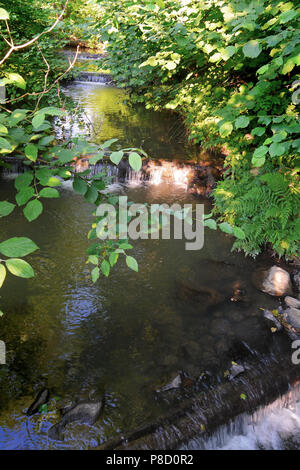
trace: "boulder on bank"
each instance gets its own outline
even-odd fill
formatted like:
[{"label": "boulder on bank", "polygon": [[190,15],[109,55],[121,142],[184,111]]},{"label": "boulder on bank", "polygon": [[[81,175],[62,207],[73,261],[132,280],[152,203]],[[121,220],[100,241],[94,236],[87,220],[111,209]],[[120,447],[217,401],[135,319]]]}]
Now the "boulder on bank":
[{"label": "boulder on bank", "polygon": [[293,297],[287,296],[284,300],[286,305],[291,308],[300,309],[300,300],[297,299]]},{"label": "boulder on bank", "polygon": [[286,295],[292,295],[292,286],[290,276],[288,272],[283,269],[275,265],[270,268],[266,270],[255,271],[253,278],[253,282],[256,287],[260,290],[270,295],[280,297]]}]

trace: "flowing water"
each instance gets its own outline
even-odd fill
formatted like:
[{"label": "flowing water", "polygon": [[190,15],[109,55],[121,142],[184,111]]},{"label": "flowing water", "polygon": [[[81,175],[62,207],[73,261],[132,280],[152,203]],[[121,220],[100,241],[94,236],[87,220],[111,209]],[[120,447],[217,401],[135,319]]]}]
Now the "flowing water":
[{"label": "flowing water", "polygon": [[[273,263],[268,260],[254,261],[231,251],[232,239],[221,232],[205,229],[205,245],[201,251],[185,251],[185,240],[136,240],[133,251],[140,268],[138,273],[128,270],[123,259],[118,263],[108,279],[102,278],[94,285],[91,280],[85,253],[89,244],[86,235],[93,220],[93,207],[72,191],[71,185],[65,182],[60,189],[61,199],[45,201],[43,215],[36,221],[27,224],[19,208],[14,215],[1,220],[0,237],[29,236],[41,249],[27,258],[37,272],[34,280],[22,280],[9,276],[1,292],[1,309],[6,313],[0,320],[0,339],[7,343],[7,366],[0,366],[0,449],[79,449],[96,448],[121,435],[127,435],[144,426],[142,437],[154,429],[156,434],[137,446],[152,448],[271,447],[279,447],[280,433],[284,422],[289,429],[299,428],[298,410],[285,407],[284,400],[273,409],[266,408],[250,418],[242,415],[229,425],[230,419],[248,408],[249,412],[262,403],[266,405],[286,391],[299,372],[291,362],[290,340],[282,333],[273,334],[263,318],[261,307],[274,308],[278,302],[257,290],[252,283],[253,272],[258,266]],[[188,148],[180,120],[171,114],[148,111],[141,107],[125,104],[126,92],[110,87],[74,84],[66,90],[84,109],[87,121],[62,123],[61,134],[77,134],[89,122],[98,141],[119,138],[116,147],[143,147],[154,159],[161,159],[159,164],[151,162],[147,178],[133,173],[122,178],[115,171],[113,190],[136,202],[195,202],[187,192],[188,165],[173,163],[179,160],[187,162],[195,157],[195,150]],[[49,411],[75,401],[105,394],[104,413],[94,426],[70,425],[66,431],[64,441],[52,441],[47,434],[49,427],[59,419],[56,414],[46,413],[27,418],[24,413],[39,390],[46,385],[52,393]],[[166,392],[157,391],[178,375],[178,371],[184,371],[187,383],[183,389]],[[2,173],[0,187],[0,199],[12,199],[13,183],[10,173]],[[226,376],[233,360],[245,365],[246,373],[231,384]],[[237,284],[244,293],[239,303],[232,301]],[[184,422],[178,423],[178,414],[173,412],[184,404]],[[300,393],[296,388],[288,407],[294,406]],[[267,433],[273,434],[267,444],[256,436]],[[211,207],[209,201],[200,199],[208,213]],[[158,429],[165,415],[165,431]],[[209,433],[203,437],[203,421]],[[222,425],[214,435],[216,425]]]}]

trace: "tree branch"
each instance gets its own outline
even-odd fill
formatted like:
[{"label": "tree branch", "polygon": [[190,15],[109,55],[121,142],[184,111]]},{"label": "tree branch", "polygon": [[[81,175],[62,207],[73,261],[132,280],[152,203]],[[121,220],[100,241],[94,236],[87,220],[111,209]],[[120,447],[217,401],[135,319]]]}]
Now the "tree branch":
[{"label": "tree branch", "polygon": [[[1,61],[0,59],[0,66],[7,60],[14,51],[17,51],[27,47],[33,44],[40,39],[40,37],[51,32],[56,26],[60,21],[64,15],[67,6],[70,0],[66,0],[65,4],[62,11],[53,24],[46,30],[42,32],[27,42],[19,45],[15,45],[11,41],[11,46],[10,48],[5,55]],[[8,33],[12,41],[11,35],[8,22],[6,20],[6,24],[8,32]]]}]

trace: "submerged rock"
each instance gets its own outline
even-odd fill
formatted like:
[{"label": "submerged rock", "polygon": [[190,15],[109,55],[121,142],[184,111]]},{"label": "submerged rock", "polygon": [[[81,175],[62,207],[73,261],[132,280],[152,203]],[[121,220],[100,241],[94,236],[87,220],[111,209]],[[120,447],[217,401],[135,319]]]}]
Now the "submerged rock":
[{"label": "submerged rock", "polygon": [[273,326],[279,331],[282,329],[282,325],[281,324],[272,313],[272,312],[268,310],[264,310],[264,318],[272,322]]},{"label": "submerged rock", "polygon": [[40,407],[48,402],[49,398],[49,390],[45,388],[38,393],[34,401],[30,406],[27,411],[27,416],[31,416],[39,411]]},{"label": "submerged rock", "polygon": [[230,369],[230,375],[228,376],[229,380],[232,380],[245,371],[245,368],[241,365],[237,364],[233,364],[231,368]]},{"label": "submerged rock", "polygon": [[284,300],[286,305],[289,307],[293,308],[300,309],[300,300],[297,299],[293,297],[287,296]]},{"label": "submerged rock", "polygon": [[299,310],[295,308],[289,308],[285,311],[285,315],[284,313],[286,319],[292,327],[299,329],[300,329],[300,310]]},{"label": "submerged rock", "polygon": [[292,286],[290,276],[288,272],[281,268],[277,266],[272,266],[269,270],[265,271],[260,270],[255,272],[253,278],[254,285],[263,292],[273,296],[277,296],[292,295]]},{"label": "submerged rock", "polygon": [[192,387],[194,383],[194,379],[193,379],[184,371],[180,371],[173,380],[166,385],[161,388],[156,390],[157,393],[169,391],[179,389],[183,389],[187,388]]},{"label": "submerged rock", "polygon": [[171,382],[161,388],[156,391],[159,392],[163,392],[180,388],[181,384],[182,386],[182,381],[181,374],[178,374]]},{"label": "submerged rock", "polygon": [[64,430],[65,426],[75,421],[84,424],[93,425],[97,421],[100,416],[104,403],[102,399],[101,401],[94,402],[83,402],[77,404],[67,411],[65,413],[61,421],[53,426],[49,429],[48,434],[51,439],[61,440]]}]

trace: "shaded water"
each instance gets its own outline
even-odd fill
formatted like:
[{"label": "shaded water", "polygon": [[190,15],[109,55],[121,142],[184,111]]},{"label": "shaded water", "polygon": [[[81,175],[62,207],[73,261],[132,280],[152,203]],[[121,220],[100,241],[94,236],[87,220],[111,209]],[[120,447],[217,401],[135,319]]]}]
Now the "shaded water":
[{"label": "shaded water", "polygon": [[[290,367],[290,343],[283,334],[273,335],[264,321],[259,307],[275,307],[275,300],[257,291],[250,280],[257,264],[240,254],[231,254],[232,238],[217,231],[206,231],[204,248],[198,252],[186,251],[182,240],[139,240],[134,243],[134,254],[141,268],[138,274],[128,270],[123,261],[119,262],[108,279],[101,278],[95,285],[91,281],[85,253],[88,243],[86,236],[91,224],[93,207],[73,192],[68,183],[60,188],[61,198],[55,201],[45,201],[44,214],[29,225],[18,208],[14,216],[1,220],[0,240],[15,236],[29,236],[41,249],[28,258],[37,273],[35,279],[26,281],[9,276],[1,292],[1,308],[6,314],[0,319],[1,337],[7,344],[7,366],[0,366],[0,449],[94,448],[121,433],[127,433],[170,412],[184,398],[188,399],[229,381],[223,376],[233,361],[247,361],[267,356],[278,357]],[[142,146],[156,158],[191,158],[182,136],[182,130],[174,134],[178,121],[166,114],[148,112],[139,107],[128,107],[123,102],[125,92],[111,88],[88,87],[72,87],[68,90],[84,107],[100,141],[117,137],[121,146]],[[32,401],[34,394],[43,386],[49,387],[59,406],[67,401],[87,398],[92,390],[106,397],[104,414],[94,426],[70,425],[63,442],[50,441],[46,431],[58,418],[46,414],[43,422],[40,415],[27,419],[23,413]],[[119,185],[116,190],[137,202],[187,202],[192,200],[180,178],[176,181],[165,179],[143,183],[137,178],[129,184]],[[181,392],[157,393],[158,389],[176,376],[182,370],[192,378],[193,385]],[[0,199],[11,199],[13,182],[3,175],[0,185]],[[231,302],[237,281],[244,288],[245,296],[241,302]],[[269,363],[262,362],[260,372],[262,376]],[[253,382],[261,394],[257,376]],[[74,124],[65,131],[77,132]],[[206,200],[206,213],[211,208]],[[199,381],[204,373],[207,380]]]},{"label": "shaded water", "polygon": [[[147,110],[141,105],[131,105],[126,91],[112,87],[104,87],[96,83],[93,85],[89,82],[71,85],[65,91],[66,95],[71,95],[84,111],[82,118],[82,126],[85,130],[87,125],[90,125],[94,140],[98,143],[114,138],[119,139],[114,148],[141,147],[153,158],[159,158],[177,160],[185,160],[196,156],[196,151],[187,145],[186,133],[181,121],[178,117],[167,112],[158,112]],[[77,121],[67,119],[62,124],[61,132],[67,134],[78,135],[80,128]]]}]

